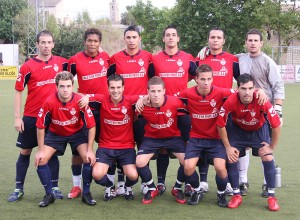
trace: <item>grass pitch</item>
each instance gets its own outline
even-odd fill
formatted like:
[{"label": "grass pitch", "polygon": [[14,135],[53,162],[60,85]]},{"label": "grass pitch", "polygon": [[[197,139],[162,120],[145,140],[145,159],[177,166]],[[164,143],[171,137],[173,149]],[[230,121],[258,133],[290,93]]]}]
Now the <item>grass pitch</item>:
[{"label": "grass pitch", "polygon": [[[15,203],[8,203],[7,198],[14,188],[15,184],[15,164],[18,157],[19,151],[15,144],[17,133],[14,129],[14,112],[13,108],[14,98],[14,81],[0,81],[0,132],[1,136],[0,143],[0,219],[99,219],[195,219],[228,219],[232,220],[249,219],[255,220],[260,219],[272,220],[281,219],[300,219],[299,203],[300,199],[299,185],[300,169],[298,164],[300,157],[300,145],[297,139],[300,135],[298,126],[300,122],[300,115],[298,111],[300,104],[299,93],[300,95],[300,84],[286,84],[286,98],[283,109],[284,119],[284,124],[281,135],[280,143],[275,153],[276,162],[282,169],[282,187],[276,190],[277,197],[282,210],[276,212],[268,212],[266,199],[260,196],[263,178],[260,158],[251,157],[250,166],[248,175],[250,186],[248,195],[243,198],[243,203],[238,209],[234,210],[218,207],[216,200],[216,188],[214,178],[215,173],[213,167],[210,167],[208,179],[210,190],[199,204],[194,206],[182,205],[176,203],[170,192],[176,177],[178,162],[171,159],[167,175],[167,193],[155,199],[151,205],[141,205],[142,196],[139,191],[139,183],[134,188],[135,200],[129,202],[120,197],[108,202],[102,201],[104,188],[93,183],[91,189],[94,198],[97,202],[96,206],[90,207],[82,203],[80,198],[72,200],[65,199],[61,200],[56,200],[54,204],[46,208],[39,208],[38,203],[44,195],[44,190],[39,180],[34,166],[32,156],[25,183],[25,194],[23,199]],[[60,175],[59,186],[65,197],[72,187],[71,172],[71,157],[70,150],[67,150],[65,156],[60,157]],[[153,160],[151,164],[153,175],[156,180],[156,171]]]}]

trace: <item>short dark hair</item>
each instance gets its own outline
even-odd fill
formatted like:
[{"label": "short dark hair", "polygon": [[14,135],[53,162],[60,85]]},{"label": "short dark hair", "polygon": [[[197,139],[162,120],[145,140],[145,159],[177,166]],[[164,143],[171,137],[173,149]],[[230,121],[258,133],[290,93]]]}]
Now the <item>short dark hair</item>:
[{"label": "short dark hair", "polygon": [[66,71],[61,71],[63,72],[60,72],[56,75],[55,80],[56,86],[58,86],[60,80],[71,80],[72,82],[72,86],[74,83],[74,77],[70,72]]},{"label": "short dark hair", "polygon": [[109,75],[107,82],[109,87],[110,80],[111,81],[122,81],[122,85],[124,86],[124,79],[121,75],[117,74],[113,74]]},{"label": "short dark hair", "polygon": [[170,24],[172,25],[169,25],[164,29],[163,34],[163,38],[165,35],[166,30],[171,29],[175,29],[176,30],[178,37],[179,35],[178,29],[176,25]]},{"label": "short dark hair", "polygon": [[199,74],[199,73],[206,72],[211,72],[213,75],[213,70],[212,69],[209,65],[205,64],[203,64],[199,66],[196,70],[196,75],[198,78]]},{"label": "short dark hair", "polygon": [[222,31],[224,40],[225,38],[225,32],[222,28],[218,27],[214,27],[210,29],[208,33],[208,39],[210,36],[210,32],[213,31]]},{"label": "short dark hair", "polygon": [[150,86],[153,85],[162,85],[163,87],[164,88],[165,88],[165,84],[163,80],[159,77],[157,76],[155,76],[151,78],[148,82],[148,89],[150,89]]},{"label": "short dark hair", "polygon": [[251,29],[247,32],[246,37],[246,41],[248,39],[248,35],[252,35],[251,34],[255,35],[259,35],[260,39],[261,42],[263,39],[262,33],[258,30],[256,29]]},{"label": "short dark hair", "polygon": [[254,80],[253,78],[250,74],[246,73],[241,75],[237,78],[237,86],[240,87],[241,83],[244,84],[249,82],[253,82],[254,85]]},{"label": "short dark hair", "polygon": [[139,26],[133,25],[131,25],[127,27],[124,32],[124,37],[125,35],[128,31],[133,31],[137,32],[140,37],[140,31],[138,27]]},{"label": "short dark hair", "polygon": [[40,37],[43,36],[51,36],[52,37],[52,41],[54,42],[54,38],[52,33],[46,30],[42,30],[44,31],[39,32],[36,37],[36,42],[39,43]]},{"label": "short dark hair", "polygon": [[102,33],[99,29],[95,28],[90,28],[86,30],[84,34],[84,41],[86,41],[89,35],[95,34],[96,35],[100,38],[99,39],[100,43],[102,40]]}]

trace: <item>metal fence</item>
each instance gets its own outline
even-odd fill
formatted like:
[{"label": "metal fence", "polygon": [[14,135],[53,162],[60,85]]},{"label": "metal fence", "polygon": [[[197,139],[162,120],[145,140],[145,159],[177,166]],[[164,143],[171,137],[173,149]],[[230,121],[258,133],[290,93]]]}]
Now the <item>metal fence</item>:
[{"label": "metal fence", "polygon": [[288,64],[296,65],[300,65],[300,46],[273,46],[272,49],[272,57],[275,62],[279,65],[290,65]]}]

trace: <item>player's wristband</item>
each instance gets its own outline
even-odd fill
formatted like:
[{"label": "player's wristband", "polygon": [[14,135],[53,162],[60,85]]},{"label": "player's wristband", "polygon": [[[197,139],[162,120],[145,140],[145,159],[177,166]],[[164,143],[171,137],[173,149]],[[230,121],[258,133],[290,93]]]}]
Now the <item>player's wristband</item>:
[{"label": "player's wristband", "polygon": [[282,111],[282,106],[279,104],[275,104],[275,110],[280,118],[284,117],[283,116]]}]

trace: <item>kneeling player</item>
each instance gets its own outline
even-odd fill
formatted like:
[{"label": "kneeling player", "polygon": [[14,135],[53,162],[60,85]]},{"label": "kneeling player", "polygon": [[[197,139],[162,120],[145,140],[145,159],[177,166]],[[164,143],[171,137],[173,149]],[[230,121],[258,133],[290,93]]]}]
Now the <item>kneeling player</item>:
[{"label": "kneeling player", "polygon": [[[275,197],[275,166],[273,158],[273,151],[278,143],[280,131],[280,120],[278,115],[270,102],[262,105],[259,104],[254,91],[254,84],[252,76],[248,74],[243,74],[237,79],[238,92],[227,99],[222,108],[218,117],[217,124],[220,136],[226,149],[228,160],[227,168],[234,194],[231,200],[228,204],[228,208],[237,208],[242,202],[242,198],[240,194],[239,183],[239,175],[237,166],[237,162],[241,151],[243,152],[249,146],[253,149],[251,150],[261,157],[268,189],[268,206],[270,211],[276,211],[280,208]],[[231,113],[232,117],[232,122],[226,132],[225,127],[228,115]],[[265,119],[266,114],[272,128],[272,139],[270,144],[270,137],[268,125]]]},{"label": "kneeling player", "polygon": [[126,176],[125,187],[125,199],[130,200],[134,199],[132,187],[138,180],[138,175],[135,164],[136,154],[134,147],[135,147],[133,135],[133,128],[134,112],[133,107],[140,96],[123,96],[124,88],[124,80],[122,76],[115,74],[113,74],[108,77],[108,85],[109,95],[104,96],[99,94],[95,95],[90,95],[90,104],[96,109],[100,109],[100,132],[99,147],[96,153],[96,162],[93,169],[93,177],[96,183],[106,187],[106,192],[104,196],[104,201],[111,201],[114,197],[111,190],[114,186],[114,184],[106,175],[110,166],[117,160],[122,167]]},{"label": "kneeling player", "polygon": [[199,158],[213,160],[216,173],[216,182],[218,190],[217,197],[218,205],[222,207],[227,207],[227,201],[225,192],[228,179],[226,167],[226,152],[219,137],[216,125],[215,125],[218,115],[218,113],[226,98],[232,94],[234,90],[212,86],[213,78],[213,72],[210,66],[203,64],[197,68],[196,72],[197,74],[195,79],[197,85],[181,92],[178,95],[181,99],[186,100],[188,110],[191,116],[192,126],[190,136],[185,155],[185,164],[184,169],[187,180],[194,189],[188,204],[193,205],[197,204],[203,197],[204,192],[199,181],[199,177],[195,169],[197,165]]},{"label": "kneeling player", "polygon": [[180,132],[177,126],[177,116],[180,111],[187,113],[186,108],[182,101],[176,97],[165,95],[165,88],[163,80],[160,78],[155,76],[148,81],[148,93],[150,100],[150,106],[144,106],[144,108],[140,115],[145,118],[147,122],[145,126],[145,135],[137,155],[136,163],[139,174],[143,182],[147,184],[148,188],[148,192],[144,196],[142,203],[147,204],[151,203],[153,200],[159,193],[153,181],[151,171],[148,166],[148,162],[157,151],[162,148],[166,149],[172,153],[177,157],[180,163],[177,175],[177,180],[172,190],[172,194],[176,199],[177,202],[182,204],[186,203],[181,187],[185,179],[183,166],[184,162],[185,143],[181,137]]},{"label": "kneeling player", "polygon": [[[39,204],[40,207],[45,207],[54,202],[55,200],[52,191],[51,175],[48,164],[49,159],[56,153],[62,155],[64,152],[68,143],[71,145],[72,150],[76,148],[84,162],[83,171],[83,188],[82,201],[90,205],[95,205],[96,201],[92,199],[90,192],[90,184],[92,180],[92,166],[95,162],[95,155],[93,151],[93,144],[95,133],[95,123],[93,115],[91,111],[87,106],[85,109],[80,109],[78,102],[81,98],[81,96],[72,92],[74,80],[72,74],[66,71],[57,74],[55,80],[57,88],[57,92],[49,97],[44,103],[38,115],[37,122],[38,151],[35,155],[35,164],[40,179],[45,189],[46,194],[43,199]],[[45,129],[49,124],[49,130],[45,135]],[[87,134],[86,128],[89,130]]]}]

